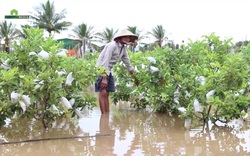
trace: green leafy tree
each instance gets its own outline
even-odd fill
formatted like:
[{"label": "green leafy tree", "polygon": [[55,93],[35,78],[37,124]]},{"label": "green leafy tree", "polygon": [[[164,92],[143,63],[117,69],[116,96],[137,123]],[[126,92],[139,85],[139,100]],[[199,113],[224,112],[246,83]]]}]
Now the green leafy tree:
[{"label": "green leafy tree", "polygon": [[3,125],[6,118],[12,118],[14,114],[18,117],[34,118],[42,122],[44,128],[48,128],[51,122],[57,119],[69,116],[81,116],[81,110],[86,107],[92,109],[96,104],[96,98],[86,93],[82,90],[95,82],[97,74],[100,74],[104,71],[95,69],[95,62],[81,59],[76,59],[72,57],[67,57],[66,52],[62,50],[62,44],[57,44],[57,42],[51,38],[43,38],[43,29],[26,29],[27,35],[27,39],[20,39],[20,44],[14,44],[14,53],[8,54],[0,52],[2,68],[0,68],[0,102],[0,124]]},{"label": "green leafy tree", "polygon": [[59,13],[56,13],[54,2],[51,3],[49,0],[45,3],[41,3],[40,6],[39,6],[35,8],[36,14],[35,12],[33,16],[31,16],[32,22],[34,26],[39,28],[44,29],[48,32],[51,37],[53,31],[54,32],[59,33],[63,30],[67,30],[70,25],[71,27],[72,23],[67,21],[63,21],[61,20],[65,19],[66,10],[65,9]]},{"label": "green leafy tree", "polygon": [[239,52],[241,48],[241,47],[245,46],[250,42],[248,41],[238,41],[240,42],[236,42],[235,46],[233,48],[234,53],[235,52]]},{"label": "green leafy tree", "polygon": [[210,121],[214,123],[218,121],[227,123],[234,119],[243,118],[249,108],[250,96],[250,81],[249,77],[250,71],[249,64],[249,60],[250,45],[243,46],[240,52],[236,53],[231,53],[232,39],[222,40],[213,33],[211,35],[203,36],[202,40],[194,42],[190,41],[188,45],[183,48],[175,49],[168,47],[163,48],[157,47],[152,51],[130,53],[130,59],[137,71],[133,76],[126,75],[123,71],[127,69],[121,64],[114,66],[117,77],[119,81],[116,92],[111,94],[115,102],[122,100],[132,100],[132,106],[138,108],[144,108],[147,106],[151,107],[154,111],[173,113],[179,112],[183,113],[179,116],[188,119],[193,119],[194,123],[206,123]]},{"label": "green leafy tree", "polygon": [[21,25],[22,30],[21,28],[20,33],[20,37],[25,38],[29,37],[26,35],[28,35],[27,30],[28,28],[32,28],[32,26],[27,24],[25,25]]},{"label": "green leafy tree", "polygon": [[13,40],[19,37],[20,33],[18,29],[14,28],[17,27],[11,22],[9,23],[5,20],[0,23],[0,38],[4,39],[5,43],[4,46],[4,50],[8,53],[10,53],[10,45]]}]

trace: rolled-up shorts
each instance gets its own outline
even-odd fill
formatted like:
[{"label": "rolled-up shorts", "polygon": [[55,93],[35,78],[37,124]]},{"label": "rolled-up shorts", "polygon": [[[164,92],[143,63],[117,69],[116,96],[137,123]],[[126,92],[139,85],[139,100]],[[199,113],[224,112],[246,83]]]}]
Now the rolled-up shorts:
[{"label": "rolled-up shorts", "polygon": [[[115,92],[115,86],[114,79],[111,73],[109,74],[111,75],[107,76],[107,89],[106,87],[107,92]],[[95,83],[95,92],[100,92],[102,88],[101,89],[102,76],[97,76],[97,79]]]}]

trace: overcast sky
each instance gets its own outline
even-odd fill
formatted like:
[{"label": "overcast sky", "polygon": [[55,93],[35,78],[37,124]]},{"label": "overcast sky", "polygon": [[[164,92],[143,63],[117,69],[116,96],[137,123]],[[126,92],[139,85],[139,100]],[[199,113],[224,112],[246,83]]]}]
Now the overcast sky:
[{"label": "overcast sky", "polygon": [[[194,41],[201,38],[202,35],[207,35],[213,32],[222,38],[228,38],[232,37],[235,41],[245,40],[250,40],[250,0],[128,0],[124,1],[114,0],[54,0],[57,12],[67,9],[66,20],[72,22],[74,27],[82,22],[88,25],[94,26],[95,30],[103,30],[105,27],[117,29],[122,29],[128,26],[137,26],[138,30],[150,31],[157,25],[161,25],[164,27],[169,38],[174,40],[176,44],[179,43],[183,40],[187,41],[187,37]],[[28,15],[32,12],[34,12],[34,7],[46,2],[48,0],[0,0],[0,21],[3,21],[5,15],[9,15],[11,10],[14,9],[18,10],[19,15]],[[18,25],[27,23],[27,20],[8,19],[8,21]],[[68,32],[64,32],[59,37],[67,37]]]}]

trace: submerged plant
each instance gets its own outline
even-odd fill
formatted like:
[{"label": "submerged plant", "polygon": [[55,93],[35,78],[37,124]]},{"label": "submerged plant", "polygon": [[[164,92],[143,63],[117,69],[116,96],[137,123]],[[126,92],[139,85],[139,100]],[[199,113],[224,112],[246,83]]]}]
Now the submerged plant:
[{"label": "submerged plant", "polygon": [[62,45],[56,43],[56,41],[51,38],[43,38],[43,30],[31,28],[32,29],[27,29],[27,39],[22,39],[14,44],[14,52],[10,54],[1,53],[1,63],[6,63],[6,59],[9,68],[0,68],[0,88],[1,92],[0,101],[0,123],[2,126],[5,122],[6,118],[11,118],[15,115],[17,117],[24,117],[33,118],[42,121],[43,125],[45,128],[49,127],[50,123],[58,118],[67,116],[68,114],[81,116],[80,112],[83,108],[87,107],[91,109],[96,105],[96,98],[83,93],[83,88],[88,86],[94,82],[97,74],[102,70],[96,70],[93,62],[80,59],[76,59],[72,57],[66,57],[65,51],[62,50]]},{"label": "submerged plant", "polygon": [[[227,123],[233,119],[239,119],[249,107],[250,99],[250,86],[249,45],[242,47],[240,52],[232,53],[232,49],[233,45],[230,39],[222,41],[219,37],[212,33],[212,35],[204,36],[203,39],[195,42],[190,41],[188,45],[178,49],[171,49],[167,47],[163,49],[158,47],[151,51],[143,52],[130,53],[130,59],[132,63],[138,70],[132,78],[128,79],[123,73],[126,69],[121,65],[117,64],[114,69],[119,85],[116,92],[112,95],[115,99],[119,99],[123,100],[124,94],[126,92],[126,99],[133,99],[132,106],[138,108],[150,107],[155,111],[174,113],[184,110],[179,116],[188,119],[198,119],[202,122],[212,121],[214,123],[218,121]],[[129,90],[125,83],[132,83]],[[140,81],[139,86],[134,83]]]}]

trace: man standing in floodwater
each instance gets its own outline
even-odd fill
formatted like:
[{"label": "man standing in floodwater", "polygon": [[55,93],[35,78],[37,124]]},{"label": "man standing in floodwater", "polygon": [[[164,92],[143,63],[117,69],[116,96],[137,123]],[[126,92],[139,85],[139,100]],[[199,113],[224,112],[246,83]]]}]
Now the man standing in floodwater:
[{"label": "man standing in floodwater", "polygon": [[115,86],[112,69],[115,64],[121,59],[126,66],[129,72],[132,74],[134,73],[134,69],[130,62],[130,61],[127,50],[127,45],[131,45],[134,41],[138,39],[138,36],[129,31],[125,29],[124,28],[114,39],[114,41],[108,43],[104,48],[100,54],[96,64],[96,66],[100,66],[104,67],[105,71],[104,76],[98,76],[97,80],[95,84],[95,92],[100,92],[99,95],[99,103],[101,111],[102,114],[107,113],[109,113],[109,92],[115,92]]}]

